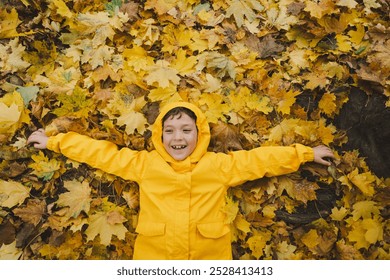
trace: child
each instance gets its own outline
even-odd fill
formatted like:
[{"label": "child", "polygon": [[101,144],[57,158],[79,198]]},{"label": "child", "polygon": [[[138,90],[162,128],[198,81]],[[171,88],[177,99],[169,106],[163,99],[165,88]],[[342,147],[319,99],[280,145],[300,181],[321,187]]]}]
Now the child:
[{"label": "child", "polygon": [[312,148],[298,144],[287,147],[260,147],[248,151],[244,150],[227,153],[207,152],[210,138],[209,125],[201,110],[192,104],[184,102],[170,103],[161,111],[154,124],[152,138],[155,150],[151,151],[136,151],[126,148],[118,149],[116,145],[108,141],[96,140],[73,132],[47,137],[42,129],[35,132],[28,138],[28,143],[33,143],[36,148],[43,149],[47,148],[80,162],[85,162],[91,166],[139,184],[140,200],[140,210],[133,259],[232,259],[231,240],[229,224],[226,224],[222,209],[225,203],[225,196],[228,188],[252,180],[267,176],[275,176],[295,172],[304,162],[311,161],[326,165],[330,165],[324,158],[334,158],[333,152],[327,147],[323,146]]}]

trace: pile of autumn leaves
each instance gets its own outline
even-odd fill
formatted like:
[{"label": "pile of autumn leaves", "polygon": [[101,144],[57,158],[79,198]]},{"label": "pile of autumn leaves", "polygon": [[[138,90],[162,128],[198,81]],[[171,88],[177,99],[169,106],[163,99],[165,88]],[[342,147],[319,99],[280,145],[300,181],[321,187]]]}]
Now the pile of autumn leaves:
[{"label": "pile of autumn leaves", "polygon": [[[147,0],[141,3],[116,0],[110,2],[69,0],[35,1],[19,0],[17,4],[0,7],[0,67],[1,71],[0,124],[0,259],[128,259],[132,257],[138,209],[138,187],[132,182],[127,182],[48,151],[38,151],[26,145],[26,138],[35,129],[45,127],[48,134],[72,130],[137,150],[152,149],[150,131],[160,106],[170,101],[185,100],[198,105],[205,113],[212,127],[211,150],[223,152],[239,149],[248,149],[261,145],[288,145],[297,142],[312,146],[325,143],[333,148],[338,157],[330,168],[308,164],[295,174],[251,182],[230,191],[224,211],[232,227],[232,240],[235,259],[390,259],[390,223],[387,219],[390,194],[389,179],[375,177],[357,151],[343,151],[342,146],[348,140],[343,132],[337,130],[332,121],[348,98],[350,87],[359,86],[368,91],[370,82],[389,96],[389,86],[386,81],[390,71],[388,62],[390,42],[385,35],[389,28],[387,20],[381,18],[381,9],[388,9],[385,1],[375,0],[268,1],[264,0],[174,1]],[[317,193],[324,189],[333,194],[332,205],[313,212],[313,207],[318,206]],[[316,217],[305,222],[295,223],[278,215],[280,211],[290,218],[299,213],[302,221],[308,213]]]}]

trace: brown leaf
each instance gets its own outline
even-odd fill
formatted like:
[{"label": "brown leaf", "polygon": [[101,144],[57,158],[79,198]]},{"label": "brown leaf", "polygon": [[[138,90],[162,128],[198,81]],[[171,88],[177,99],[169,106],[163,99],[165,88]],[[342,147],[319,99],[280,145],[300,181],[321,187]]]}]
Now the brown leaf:
[{"label": "brown leaf", "polygon": [[22,206],[13,210],[14,214],[19,217],[25,222],[33,224],[35,227],[42,219],[42,217],[45,213],[46,208],[46,204],[45,201],[37,199],[32,199],[28,201],[27,206]]},{"label": "brown leaf", "polygon": [[220,122],[217,124],[211,124],[211,136],[210,145],[213,151],[224,152],[235,150],[242,150],[243,148],[242,146],[238,128],[232,125]]},{"label": "brown leaf", "polygon": [[341,239],[343,240],[339,240],[336,244],[337,251],[339,255],[338,258],[338,259],[345,260],[363,260],[364,258],[357,248],[356,250],[356,248],[352,245],[348,244],[346,244],[345,240]]},{"label": "brown leaf", "polygon": [[13,178],[18,176],[24,173],[27,169],[27,167],[25,163],[11,162],[4,166],[3,167],[1,163],[0,166],[0,177],[8,177]]},{"label": "brown leaf", "polygon": [[26,246],[31,240],[33,238],[37,235],[38,231],[38,230],[33,224],[29,223],[23,223],[21,227],[19,229],[16,236],[16,247],[18,248],[22,248]]},{"label": "brown leaf", "polygon": [[283,182],[288,182],[290,183],[284,184],[284,186],[287,192],[290,197],[296,200],[301,201],[306,204],[308,201],[315,200],[316,198],[316,193],[315,191],[320,187],[316,184],[318,183],[308,181],[303,179],[301,180],[293,180],[289,181],[288,179],[284,178]]},{"label": "brown leaf", "polygon": [[53,120],[51,124],[47,126],[45,130],[48,135],[51,135],[59,133],[65,133],[71,131],[80,133],[84,134],[88,127],[88,123],[83,119],[71,116],[62,116]]},{"label": "brown leaf", "polygon": [[276,41],[272,35],[267,35],[263,37],[259,40],[256,36],[252,35],[247,38],[245,43],[248,48],[258,53],[259,54],[259,58],[266,58],[274,56],[284,50],[284,46]]},{"label": "brown leaf", "polygon": [[127,3],[123,3],[120,8],[120,11],[127,14],[129,16],[129,20],[132,21],[138,20],[140,18],[138,14],[139,6],[139,4],[134,2],[131,2]]},{"label": "brown leaf", "polygon": [[15,231],[16,233],[15,227],[8,219],[7,221],[0,224],[0,245],[3,244],[8,244],[12,243],[15,239]]}]

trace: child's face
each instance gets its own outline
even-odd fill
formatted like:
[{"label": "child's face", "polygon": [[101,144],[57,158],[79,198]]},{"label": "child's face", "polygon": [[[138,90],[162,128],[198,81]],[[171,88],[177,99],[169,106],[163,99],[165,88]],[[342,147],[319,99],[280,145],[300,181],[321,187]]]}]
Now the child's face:
[{"label": "child's face", "polygon": [[166,150],[174,159],[179,161],[183,160],[189,156],[194,150],[196,146],[197,142],[197,130],[196,125],[194,120],[186,114],[182,112],[181,116],[176,115],[169,118],[164,122],[163,127],[163,144]]}]

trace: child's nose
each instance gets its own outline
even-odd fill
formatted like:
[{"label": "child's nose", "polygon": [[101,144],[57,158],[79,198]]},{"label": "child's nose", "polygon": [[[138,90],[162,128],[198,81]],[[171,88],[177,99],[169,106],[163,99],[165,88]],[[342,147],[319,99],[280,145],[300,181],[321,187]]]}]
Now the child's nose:
[{"label": "child's nose", "polygon": [[177,130],[174,134],[174,138],[175,140],[179,140],[183,138],[183,136],[182,132],[178,131]]}]

